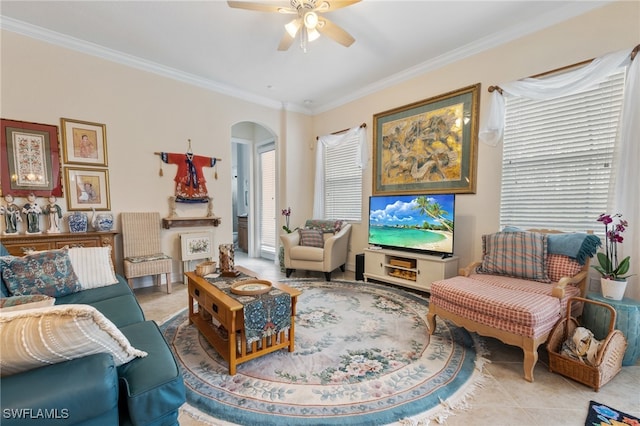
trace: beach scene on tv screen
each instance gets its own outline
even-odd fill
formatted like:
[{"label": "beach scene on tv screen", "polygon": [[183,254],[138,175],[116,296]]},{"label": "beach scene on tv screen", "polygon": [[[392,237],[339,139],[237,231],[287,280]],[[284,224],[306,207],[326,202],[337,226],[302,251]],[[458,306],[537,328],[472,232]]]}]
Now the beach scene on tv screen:
[{"label": "beach scene on tv screen", "polygon": [[454,213],[454,196],[447,194],[445,195],[396,196],[375,196],[370,198],[369,243],[382,246],[415,249],[444,253],[453,253]]}]

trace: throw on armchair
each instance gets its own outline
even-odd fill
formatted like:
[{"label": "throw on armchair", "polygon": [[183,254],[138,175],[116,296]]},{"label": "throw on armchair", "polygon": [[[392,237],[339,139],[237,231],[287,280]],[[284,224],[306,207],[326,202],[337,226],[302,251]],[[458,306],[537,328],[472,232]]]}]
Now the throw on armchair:
[{"label": "throw on armchair", "polygon": [[280,236],[284,249],[284,263],[286,270],[286,276],[289,277],[294,270],[299,269],[324,272],[326,281],[330,281],[332,271],[339,267],[344,272],[348,253],[348,246],[351,229],[351,225],[343,221],[317,220],[307,220],[303,228],[288,234],[284,234]]}]

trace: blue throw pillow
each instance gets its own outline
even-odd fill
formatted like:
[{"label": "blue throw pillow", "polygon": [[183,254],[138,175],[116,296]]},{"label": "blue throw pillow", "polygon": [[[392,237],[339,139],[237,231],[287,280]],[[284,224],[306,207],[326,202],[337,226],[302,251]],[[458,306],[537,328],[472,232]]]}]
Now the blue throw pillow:
[{"label": "blue throw pillow", "polygon": [[[8,297],[11,295],[10,294],[4,282],[1,277],[0,273],[0,292],[2,295],[2,297]],[[1,265],[3,255],[8,257],[9,253],[5,246],[1,243],[0,244],[0,263]],[[0,271],[1,273],[1,268],[0,267]]]},{"label": "blue throw pillow", "polygon": [[6,256],[2,258],[1,266],[2,270],[2,278],[12,296],[35,294],[43,294],[53,297],[59,297],[80,291],[81,287],[72,265],[66,249],[39,252],[22,257]]}]

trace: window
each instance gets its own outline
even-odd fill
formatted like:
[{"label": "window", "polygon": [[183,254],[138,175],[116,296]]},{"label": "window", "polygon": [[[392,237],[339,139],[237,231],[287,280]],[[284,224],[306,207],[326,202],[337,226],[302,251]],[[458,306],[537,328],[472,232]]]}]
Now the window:
[{"label": "window", "polygon": [[260,191],[259,195],[260,199],[259,206],[260,212],[259,216],[260,250],[260,256],[266,258],[273,259],[274,257],[276,242],[276,230],[277,226],[276,217],[276,201],[275,203],[276,178],[275,169],[276,171],[275,143],[269,143],[258,147],[260,184]]},{"label": "window", "polygon": [[342,144],[332,147],[325,147],[324,164],[324,219],[339,219],[351,221],[361,221],[362,213],[362,170],[356,164],[360,148],[360,139],[357,133]]},{"label": "window", "polygon": [[606,211],[614,147],[623,98],[624,84],[624,71],[613,75],[598,87],[579,93],[544,101],[528,99],[521,97],[507,97],[503,151],[500,227],[510,225],[526,228],[547,228],[568,231],[597,230],[595,220],[600,214]]}]

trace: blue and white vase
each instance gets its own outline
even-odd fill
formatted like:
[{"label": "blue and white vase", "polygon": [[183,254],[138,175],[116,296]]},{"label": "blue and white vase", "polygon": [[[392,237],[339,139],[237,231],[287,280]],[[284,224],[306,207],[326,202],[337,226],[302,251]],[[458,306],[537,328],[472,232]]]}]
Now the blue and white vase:
[{"label": "blue and white vase", "polygon": [[70,232],[74,233],[87,232],[88,228],[88,217],[86,213],[76,212],[71,214],[67,217],[68,221],[69,227]]},{"label": "blue and white vase", "polygon": [[93,216],[91,224],[95,231],[101,232],[110,231],[113,227],[113,215],[110,213],[96,213],[94,208],[93,211]]}]

